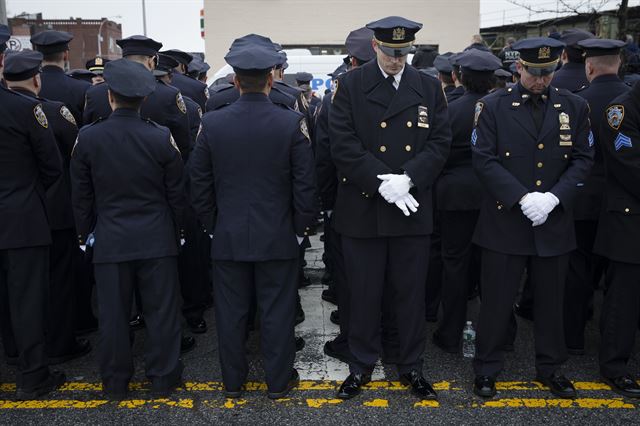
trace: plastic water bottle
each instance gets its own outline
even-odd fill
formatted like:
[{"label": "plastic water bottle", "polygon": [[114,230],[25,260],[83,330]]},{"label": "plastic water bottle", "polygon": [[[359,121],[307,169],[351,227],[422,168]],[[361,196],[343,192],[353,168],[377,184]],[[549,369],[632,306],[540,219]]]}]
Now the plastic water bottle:
[{"label": "plastic water bottle", "polygon": [[466,358],[473,358],[475,355],[475,341],[476,333],[474,329],[471,321],[467,321],[465,327],[463,331],[463,356]]}]

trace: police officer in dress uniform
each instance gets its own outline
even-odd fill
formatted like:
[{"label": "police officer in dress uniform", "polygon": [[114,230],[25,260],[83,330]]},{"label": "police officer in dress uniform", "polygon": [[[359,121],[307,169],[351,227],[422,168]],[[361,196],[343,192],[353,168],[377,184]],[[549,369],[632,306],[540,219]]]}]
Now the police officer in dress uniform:
[{"label": "police officer in dress uniform", "polygon": [[574,207],[574,214],[577,249],[571,253],[565,293],[565,337],[569,354],[579,355],[584,353],[584,330],[589,317],[589,306],[592,301],[594,289],[597,288],[605,266],[605,259],[592,253],[605,187],[605,173],[598,130],[604,117],[607,106],[613,99],[631,90],[617,75],[621,63],[620,50],[624,45],[622,41],[591,38],[578,42],[578,46],[584,51],[586,75],[590,85],[575,93],[588,101],[590,108],[590,120],[593,131],[595,150],[594,164],[589,177],[579,184]]},{"label": "police officer in dress uniform", "polygon": [[377,59],[344,74],[339,80],[329,116],[331,151],[340,179],[334,214],[334,226],[341,235],[350,294],[349,347],[354,357],[350,362],[350,374],[339,388],[338,397],[346,399],[356,396],[370,379],[373,368],[381,353],[380,324],[384,288],[388,285],[393,295],[393,308],[398,326],[399,350],[395,359],[401,379],[420,399],[434,399],[437,395],[422,374],[422,356],[424,349],[424,297],[430,234],[432,230],[432,200],[431,187],[447,158],[451,136],[443,93],[438,81],[406,64],[406,59],[421,24],[399,17],[389,17],[366,25],[375,32],[373,42]]},{"label": "police officer in dress uniform", "polygon": [[439,55],[434,59],[434,66],[438,73],[438,81],[439,79],[446,97],[455,89],[455,85],[451,75],[453,68],[448,58],[454,54],[451,52],[447,52],[447,53]]},{"label": "police officer in dress uniform", "polygon": [[63,174],[47,191],[47,212],[51,231],[52,241],[49,264],[50,270],[47,310],[47,325],[46,329],[47,353],[51,364],[58,364],[87,354],[92,349],[88,339],[77,339],[74,335],[74,319],[73,254],[77,248],[74,221],[71,205],[71,190],[69,172],[69,164],[71,151],[77,136],[78,131],[74,117],[63,103],[37,98],[41,87],[40,72],[43,54],[33,51],[23,51],[12,54],[7,58],[3,73],[9,89],[41,102],[43,110],[53,131],[63,163]]},{"label": "police officer in dress uniform", "polygon": [[552,82],[552,86],[566,89],[573,93],[589,83],[585,74],[585,69],[583,51],[577,44],[582,40],[590,39],[595,37],[592,33],[580,29],[572,28],[562,32],[560,39],[565,45],[561,58],[562,66],[555,74]]},{"label": "police officer in dress uniform", "polygon": [[461,77],[466,90],[465,94],[448,105],[449,119],[452,124],[452,140],[451,151],[436,187],[436,203],[441,223],[442,254],[444,275],[442,289],[442,317],[438,327],[433,336],[434,343],[443,350],[450,353],[459,353],[462,332],[466,319],[468,292],[476,278],[473,274],[473,261],[476,248],[471,242],[483,196],[483,190],[474,173],[471,164],[471,147],[469,143],[472,131],[474,113],[477,101],[492,90],[493,72],[501,67],[501,61],[491,53],[475,49],[471,49],[460,54],[457,60],[461,67]]},{"label": "police officer in dress uniform", "polygon": [[85,102],[85,95],[90,84],[70,77],[65,74],[65,65],[69,60],[69,42],[73,39],[73,35],[64,31],[46,30],[32,36],[30,40],[35,50],[41,52],[44,56],[41,78],[42,82],[42,89],[39,95],[46,99],[63,102],[71,112],[80,128],[83,124],[83,113]]},{"label": "police officer in dress uniform", "polygon": [[517,66],[521,76],[519,84],[511,88],[493,93],[481,99],[475,106],[474,129],[471,136],[473,167],[486,192],[475,231],[473,241],[482,248],[481,279],[482,302],[478,325],[476,345],[474,393],[483,397],[495,396],[495,379],[503,368],[504,358],[503,348],[521,276],[526,266],[531,277],[534,294],[534,327],[537,380],[548,386],[553,394],[563,398],[573,398],[577,395],[572,384],[558,370],[567,357],[563,325],[563,294],[569,254],[576,247],[572,211],[572,203],[577,191],[576,185],[587,177],[593,161],[593,151],[589,136],[588,106],[585,101],[565,90],[549,86],[564,43],[548,38],[533,38],[520,41],[512,46],[521,53]]},{"label": "police officer in dress uniform", "polygon": [[99,361],[104,393],[111,398],[124,398],[134,371],[129,326],[134,286],[140,291],[148,336],[145,357],[146,374],[152,384],[152,391],[159,395],[167,395],[180,383],[183,367],[180,359],[181,329],[179,316],[177,258],[181,236],[182,218],[185,205],[182,159],[169,129],[141,117],[139,110],[144,99],[158,87],[152,73],[141,64],[122,58],[106,65],[104,74],[107,82],[109,101],[114,111],[109,117],[81,129],[71,159],[72,197],[80,245],[92,245],[98,300],[99,324]]},{"label": "police officer in dress uniform", "polygon": [[103,74],[104,70],[104,67],[106,63],[110,62],[110,60],[98,56],[86,62],[85,66],[87,70],[95,74],[91,81],[93,85],[98,84],[104,82]]},{"label": "police officer in dress uniform", "polygon": [[609,261],[606,274],[607,283],[601,317],[601,341],[599,357],[600,373],[615,392],[627,397],[640,398],[640,389],[627,364],[633,353],[636,329],[640,315],[640,120],[640,85],[636,84],[631,90],[614,99],[605,110],[606,121],[601,123],[599,143],[605,166],[605,194],[595,242],[594,252],[606,257]]},{"label": "police officer in dress uniform", "polygon": [[180,64],[174,69],[172,80],[172,85],[177,88],[185,96],[190,98],[196,102],[203,111],[209,96],[209,91],[206,84],[194,78],[192,78],[186,75],[189,63],[193,60],[193,55],[177,49],[170,49],[160,53],[170,56]]},{"label": "police officer in dress uniform", "polygon": [[[331,155],[331,142],[329,132],[329,113],[332,103],[333,96],[329,94],[324,97],[317,116],[315,136],[317,178],[325,224],[325,245],[333,276],[333,285],[330,289],[339,309],[331,313],[331,320],[340,326],[340,332],[333,340],[326,342],[323,349],[325,354],[347,363],[351,357],[348,345],[350,308],[349,288],[346,282],[345,265],[340,235],[333,226],[333,215],[339,182],[335,165]],[[351,65],[352,69],[362,65],[374,59],[376,55],[372,47],[373,31],[363,27],[350,32],[346,39],[345,45],[350,56]],[[323,293],[323,300],[325,296],[326,289]]]},{"label": "police officer in dress uniform", "polygon": [[[62,164],[53,133],[40,103],[31,97],[27,97],[0,86],[0,196],[0,258],[0,289],[10,308],[9,316],[18,356],[18,365],[16,374],[17,398],[21,400],[33,399],[51,392],[63,384],[66,379],[63,373],[49,370],[45,346],[45,308],[49,274],[49,247],[52,242],[46,210],[46,192],[62,175]],[[4,64],[4,53],[10,34],[6,26],[0,24],[0,69]]]},{"label": "police officer in dress uniform", "polygon": [[316,197],[313,158],[306,122],[301,114],[274,105],[267,95],[274,81],[271,72],[278,60],[278,54],[272,47],[258,42],[235,44],[224,58],[235,70],[234,82],[241,92],[240,99],[229,106],[205,115],[190,165],[192,203],[207,233],[212,235],[212,258],[214,262],[214,298],[219,351],[226,397],[240,397],[248,372],[245,350],[245,336],[252,298],[256,293],[261,322],[261,336],[268,396],[273,399],[283,398],[298,383],[299,377],[293,366],[295,352],[294,335],[295,305],[297,285],[298,247],[316,215]]}]

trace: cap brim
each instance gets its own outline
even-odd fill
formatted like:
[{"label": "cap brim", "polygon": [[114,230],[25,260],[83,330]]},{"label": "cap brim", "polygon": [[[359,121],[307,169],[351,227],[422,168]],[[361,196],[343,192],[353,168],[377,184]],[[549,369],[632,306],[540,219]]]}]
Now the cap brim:
[{"label": "cap brim", "polygon": [[389,56],[396,57],[400,57],[408,55],[411,51],[413,46],[409,46],[401,48],[395,48],[384,46],[380,44],[378,44],[378,48],[384,53]]},{"label": "cap brim", "polygon": [[556,69],[556,65],[549,67],[538,67],[526,66],[525,68],[529,74],[536,76],[546,76],[553,73]]}]

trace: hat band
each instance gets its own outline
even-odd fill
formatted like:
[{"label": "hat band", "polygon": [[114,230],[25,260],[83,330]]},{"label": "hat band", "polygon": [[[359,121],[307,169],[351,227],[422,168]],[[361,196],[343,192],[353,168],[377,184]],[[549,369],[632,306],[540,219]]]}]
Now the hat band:
[{"label": "hat band", "polygon": [[521,58],[519,60],[521,64],[522,64],[528,67],[539,68],[546,68],[557,65],[558,61],[559,63],[559,58],[556,59],[552,61],[544,63],[534,63],[526,61]]},{"label": "hat band", "polygon": [[391,43],[383,42],[374,37],[374,39],[377,44],[382,46],[391,48],[396,49],[404,48],[412,46],[413,42],[413,41],[408,42],[404,43]]},{"label": "hat band", "polygon": [[98,71],[102,71],[104,70],[104,66],[95,66],[97,67],[92,67],[88,68],[88,71],[92,71],[93,72]]}]

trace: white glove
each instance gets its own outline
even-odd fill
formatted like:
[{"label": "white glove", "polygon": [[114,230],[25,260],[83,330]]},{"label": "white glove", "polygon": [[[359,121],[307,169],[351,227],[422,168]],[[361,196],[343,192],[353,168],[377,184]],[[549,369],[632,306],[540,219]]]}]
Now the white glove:
[{"label": "white glove", "polygon": [[419,206],[419,204],[411,194],[407,193],[406,195],[395,201],[395,205],[403,212],[405,216],[409,216],[410,214],[409,210],[414,213],[416,213]]},{"label": "white glove", "polygon": [[298,245],[301,245],[302,241],[303,243],[304,237],[300,237],[296,235],[296,240],[297,238]]},{"label": "white glove", "polygon": [[386,174],[382,175],[377,175],[377,178],[383,181],[379,187],[378,191],[387,202],[394,203],[407,194],[413,185],[408,175],[404,174]]},{"label": "white glove", "polygon": [[522,212],[532,221],[532,226],[538,226],[543,224],[547,220],[548,216],[559,203],[559,199],[553,194],[549,192],[544,193],[534,192],[526,195],[520,202]]}]

